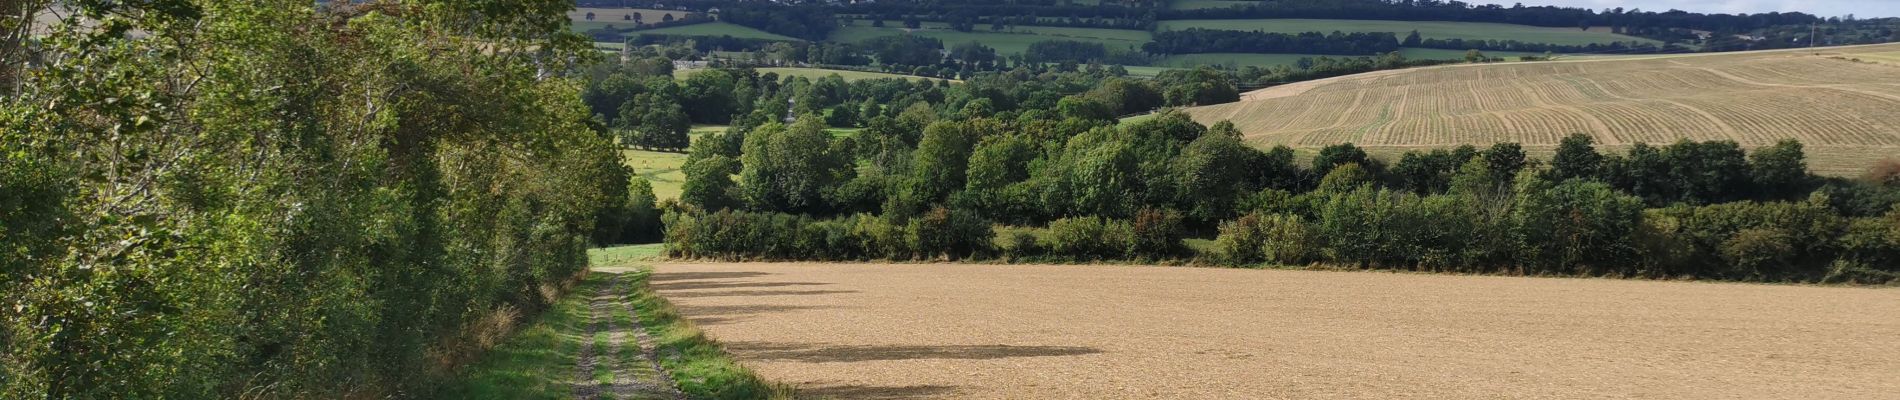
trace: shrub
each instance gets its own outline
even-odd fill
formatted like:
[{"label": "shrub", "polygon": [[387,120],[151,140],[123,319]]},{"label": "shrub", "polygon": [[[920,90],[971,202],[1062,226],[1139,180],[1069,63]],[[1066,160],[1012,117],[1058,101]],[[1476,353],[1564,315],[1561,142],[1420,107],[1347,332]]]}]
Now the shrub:
[{"label": "shrub", "polygon": [[1731,276],[1757,278],[1762,277],[1768,271],[1776,271],[1786,269],[1795,250],[1790,243],[1790,235],[1780,230],[1772,229],[1750,228],[1738,232],[1722,243],[1720,250],[1720,255],[1732,269]]},{"label": "shrub", "polygon": [[992,240],[994,234],[989,222],[966,212],[955,212],[942,207],[937,207],[923,215],[912,219],[907,228],[907,238],[912,247],[920,257],[927,258],[943,257],[953,259],[983,255],[989,252],[993,245]]},{"label": "shrub", "polygon": [[1172,257],[1181,254],[1185,249],[1181,241],[1185,235],[1181,213],[1171,210],[1143,209],[1137,213],[1132,225],[1132,254],[1138,257],[1159,259]]},{"label": "shrub", "polygon": [[1252,213],[1222,224],[1219,235],[1216,240],[1216,262],[1232,265],[1247,265],[1263,262],[1279,264],[1297,264],[1310,261],[1317,251],[1310,229],[1303,219],[1294,215]]},{"label": "shrub", "polygon": [[1230,265],[1246,265],[1261,262],[1264,258],[1262,253],[1265,239],[1259,226],[1261,215],[1257,213],[1251,213],[1242,216],[1236,220],[1224,222],[1220,225],[1219,234],[1216,239],[1215,261],[1220,263]]},{"label": "shrub", "polygon": [[1310,261],[1316,253],[1314,237],[1310,232],[1310,228],[1303,219],[1295,215],[1276,214],[1264,217],[1260,221],[1261,253],[1266,262],[1285,265],[1299,264]]},{"label": "shrub", "polygon": [[1034,234],[1027,232],[1014,232],[1009,235],[1006,243],[1002,249],[1005,256],[1012,260],[1020,260],[1039,255],[1042,250],[1037,238]]},{"label": "shrub", "polygon": [[1052,254],[1072,260],[1083,260],[1116,259],[1125,258],[1130,249],[1133,234],[1132,229],[1127,222],[1090,216],[1059,219],[1050,224],[1051,237],[1049,246]]}]

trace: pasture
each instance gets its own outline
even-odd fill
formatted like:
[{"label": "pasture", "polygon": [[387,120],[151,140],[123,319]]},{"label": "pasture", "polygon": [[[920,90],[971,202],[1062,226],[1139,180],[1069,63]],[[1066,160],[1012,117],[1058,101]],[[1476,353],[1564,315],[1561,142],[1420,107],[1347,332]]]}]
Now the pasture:
[{"label": "pasture", "polygon": [[1838,58],[1895,51],[1900,45],[1880,45],[1806,51],[1784,51],[1453,66],[1369,73],[1271,88],[1246,94],[1241,102],[1187,109],[1196,120],[1205,124],[1232,119],[1252,143],[1309,148],[1348,142],[1371,148],[1407,149],[1517,141],[1532,149],[1553,147],[1565,135],[1585,132],[1610,149],[1638,143],[1665,144],[1681,139],[1737,141],[1746,147],[1767,145],[1786,138],[1800,139],[1808,148],[1810,167],[1823,174],[1852,175],[1880,158],[1900,153],[1900,74],[1887,65],[1851,61]]},{"label": "pasture", "polygon": [[870,20],[854,20],[848,25],[842,26],[832,33],[828,39],[835,42],[858,43],[875,37],[901,35],[907,32],[941,40],[946,48],[969,42],[977,42],[996,49],[999,54],[1022,54],[1032,43],[1049,40],[1071,40],[1100,43],[1109,48],[1116,49],[1133,47],[1137,48],[1151,40],[1151,35],[1145,31],[1110,29],[1031,26],[1010,26],[1001,31],[991,31],[987,25],[980,25],[970,32],[961,32],[949,29],[948,24],[937,22],[923,22],[920,29],[904,29],[901,21],[885,21],[885,27],[873,27]]},{"label": "pasture", "polygon": [[1533,393],[1546,398],[1724,398],[1873,398],[1900,391],[1891,371],[1899,370],[1900,334],[1900,291],[1855,288],[1384,273],[1106,266],[667,263],[657,266],[649,285],[759,376],[797,386],[804,395],[839,398],[1508,398]]},{"label": "pasture", "polygon": [[1595,29],[1587,31],[1573,27],[1563,28],[1491,23],[1420,21],[1391,21],[1312,19],[1238,19],[1234,20],[1180,20],[1158,21],[1157,31],[1183,30],[1195,28],[1293,34],[1308,32],[1394,32],[1402,38],[1415,29],[1426,39],[1504,40],[1565,45],[1605,44],[1615,42],[1659,43],[1652,40],[1617,34]]},{"label": "pasture", "polygon": [[[618,28],[630,28],[636,25],[632,15],[639,14],[641,23],[652,24],[664,21],[666,16],[670,15],[675,19],[680,19],[696,13],[684,11],[631,8],[601,8],[583,7],[570,11],[566,14],[571,24],[571,29],[576,32],[585,32],[605,27]],[[591,20],[586,17],[590,12],[595,16]]]},{"label": "pasture", "polygon": [[633,170],[634,175],[642,177],[651,182],[656,199],[676,199],[681,194],[685,176],[681,169],[686,159],[686,154],[682,153],[663,152],[642,150],[622,150],[624,162]]},{"label": "pasture", "polygon": [[722,22],[710,22],[696,24],[635,31],[629,34],[659,34],[685,36],[731,36],[737,38],[745,38],[790,41],[799,41],[799,39],[777,34],[739,25]]},{"label": "pasture", "polygon": [[[870,79],[902,78],[906,79],[933,80],[937,79],[911,75],[847,70],[840,70],[817,68],[778,67],[755,68],[760,74],[769,73],[774,73],[782,78],[796,76],[814,80],[836,74],[847,81],[854,81]],[[674,78],[679,79],[685,79],[704,69],[680,69],[674,71]]]},{"label": "pasture", "polygon": [[1169,3],[1169,9],[1178,10],[1213,9],[1225,9],[1240,6],[1247,6],[1261,4],[1259,0],[1249,1],[1225,0],[1176,0]]}]

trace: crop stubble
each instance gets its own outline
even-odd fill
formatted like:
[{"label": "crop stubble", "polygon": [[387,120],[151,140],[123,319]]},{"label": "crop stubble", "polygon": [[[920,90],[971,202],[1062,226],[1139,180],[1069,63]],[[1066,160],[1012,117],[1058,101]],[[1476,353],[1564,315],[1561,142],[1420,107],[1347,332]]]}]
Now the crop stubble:
[{"label": "crop stubble", "polygon": [[801,386],[813,394],[843,398],[1381,398],[1386,397],[1879,398],[1899,393],[1900,338],[1900,291],[1889,289],[1376,273],[1086,266],[675,263],[659,265],[651,285],[763,377]]},{"label": "crop stubble", "polygon": [[1900,50],[1899,44],[1803,50],[1437,67],[1356,75],[1266,89],[1244,95],[1242,102],[1193,108],[1188,112],[1204,124],[1231,119],[1253,143],[1309,148],[1349,142],[1368,147],[1415,148],[1516,141],[1534,149],[1551,147],[1570,133],[1587,133],[1611,150],[1640,142],[1662,145],[1679,139],[1733,140],[1747,147],[1768,145],[1782,139],[1798,139],[1808,146],[1811,166],[1822,173],[1853,174],[1879,158],[1900,153],[1900,65],[1851,61],[1858,54],[1882,54]]}]

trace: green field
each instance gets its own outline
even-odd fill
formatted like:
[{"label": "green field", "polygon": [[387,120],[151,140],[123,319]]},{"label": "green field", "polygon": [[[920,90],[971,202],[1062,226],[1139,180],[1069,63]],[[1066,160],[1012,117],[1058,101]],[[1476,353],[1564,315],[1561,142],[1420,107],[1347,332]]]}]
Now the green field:
[{"label": "green field", "polygon": [[[685,177],[681,169],[687,158],[686,153],[678,153],[628,149],[622,150],[624,163],[630,167],[635,175],[642,177],[651,183],[657,199],[676,199],[681,195]],[[729,127],[721,125],[696,125],[688,132],[692,140],[697,140],[705,134],[723,132]],[[835,137],[854,135],[861,128],[832,128],[827,130]]]},{"label": "green field", "polygon": [[[1111,29],[1029,26],[1011,26],[1002,31],[990,31],[987,26],[979,26],[971,32],[960,32],[949,29],[947,24],[927,22],[912,33],[941,40],[947,48],[966,42],[977,42],[995,49],[1001,54],[1021,54],[1033,43],[1050,40],[1071,40],[1100,43],[1111,48],[1137,47],[1151,40],[1151,34],[1143,31]],[[886,21],[883,28],[869,26],[871,21],[855,20],[849,25],[840,27],[830,35],[829,40],[837,42],[856,43],[878,37],[898,35],[906,32],[900,21]]]},{"label": "green field", "polygon": [[1124,66],[1130,76],[1147,77],[1152,77],[1156,76],[1162,72],[1169,70],[1180,69],[1176,67],[1160,66]]},{"label": "green field", "polygon": [[1572,45],[1602,44],[1616,42],[1660,43],[1652,40],[1610,33],[1597,28],[1587,31],[1574,28],[1561,28],[1489,23],[1410,21],[1343,20],[1322,19],[1243,19],[1239,20],[1183,20],[1159,21],[1157,30],[1164,31],[1194,28],[1267,32],[1274,33],[1333,32],[1394,32],[1402,36],[1416,29],[1426,39],[1513,40],[1524,42]]},{"label": "green field", "polygon": [[[1246,53],[1203,53],[1199,54],[1184,54],[1167,56],[1155,62],[1158,67],[1191,68],[1204,65],[1220,65],[1232,67],[1286,65],[1294,65],[1299,59],[1324,57],[1339,58],[1358,58],[1364,56],[1348,56],[1274,53],[1270,54]],[[1466,51],[1440,49],[1404,48],[1399,52],[1408,59],[1454,60],[1462,60]],[[1525,56],[1541,56],[1541,53],[1503,52],[1483,52],[1486,56],[1511,58]]]},{"label": "green field", "polygon": [[[755,69],[760,73],[774,73],[782,77],[797,76],[815,80],[831,75],[838,75],[847,81],[853,81],[869,79],[898,78],[936,80],[931,78],[908,75],[885,73],[812,68],[776,67]],[[674,71],[675,79],[684,79],[705,69],[683,69]]]},{"label": "green field", "polygon": [[1261,1],[1212,0],[1177,0],[1169,3],[1169,8],[1175,10],[1216,9],[1223,9],[1238,6],[1259,4]]},{"label": "green field", "polygon": [[685,178],[681,168],[686,159],[686,154],[680,153],[661,152],[640,150],[622,150],[625,162],[633,171],[635,175],[643,177],[652,184],[656,198],[661,199],[678,198],[682,191],[682,187]]},{"label": "green field", "polygon": [[738,38],[750,38],[789,41],[798,41],[799,39],[767,32],[752,28],[723,22],[711,22],[696,24],[637,31],[633,33],[674,35],[687,36],[730,36]]}]

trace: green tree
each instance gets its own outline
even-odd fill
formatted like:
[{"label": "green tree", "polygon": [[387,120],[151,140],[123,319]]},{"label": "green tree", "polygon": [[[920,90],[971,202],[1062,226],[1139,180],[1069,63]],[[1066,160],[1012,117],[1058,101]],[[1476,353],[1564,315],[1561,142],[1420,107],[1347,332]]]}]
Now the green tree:
[{"label": "green tree", "polygon": [[977,119],[964,121],[948,120],[935,123],[925,129],[923,138],[914,154],[912,177],[917,182],[919,199],[928,202],[944,201],[952,192],[966,187],[966,174],[970,168],[969,163],[976,144],[985,137],[1002,134],[1004,128],[994,120]]},{"label": "green tree", "polygon": [[1757,149],[1749,155],[1749,172],[1759,198],[1784,200],[1797,198],[1814,190],[1813,178],[1808,171],[1802,144],[1798,140],[1789,139],[1781,141],[1774,145]]},{"label": "green tree", "polygon": [[789,127],[778,123],[769,123],[746,135],[740,159],[740,191],[744,199],[756,209],[805,213],[821,212],[826,210],[825,196],[838,185],[850,179],[850,165],[845,158],[829,153],[831,136],[815,118],[804,118]]},{"label": "green tree", "polygon": [[1322,148],[1311,161],[1311,170],[1314,175],[1323,177],[1331,173],[1332,169],[1347,164],[1358,164],[1361,168],[1372,169],[1367,167],[1376,165],[1372,159],[1362,150],[1350,143],[1327,146]]},{"label": "green tree", "polygon": [[650,149],[673,150],[684,150],[689,144],[690,120],[677,102],[651,93],[645,93],[636,96],[621,107],[618,120],[621,128],[625,133],[623,143]]},{"label": "green tree", "polygon": [[1494,145],[1482,153],[1488,169],[1493,175],[1493,180],[1501,182],[1510,182],[1529,164],[1528,158],[1520,145],[1513,142],[1501,142]]},{"label": "green tree", "polygon": [[1572,179],[1599,179],[1602,173],[1601,169],[1602,157],[1593,147],[1593,139],[1589,135],[1581,134],[1572,134],[1561,141],[1551,161],[1551,168],[1546,173],[1550,180],[1561,181]]},{"label": "green tree", "polygon": [[1348,192],[1363,186],[1367,186],[1373,182],[1372,176],[1356,163],[1348,163],[1337,167],[1324,176],[1319,185],[1317,190],[1323,192]]},{"label": "green tree", "polygon": [[583,98],[579,63],[597,58],[583,39],[564,29],[569,2],[530,0],[499,7],[469,2],[432,2],[424,6],[318,7],[307,1],[178,1],[72,2],[73,16],[33,44],[44,59],[0,100],[0,261],[0,398],[342,398],[429,393],[462,350],[499,311],[543,309],[548,292],[585,270],[590,237],[609,206],[625,203],[618,150],[598,125],[622,103],[595,112]]},{"label": "green tree", "polygon": [[1242,143],[1237,137],[1223,132],[1231,130],[1230,126],[1204,135],[1190,143],[1174,161],[1173,176],[1177,179],[1178,203],[1184,206],[1190,216],[1205,221],[1215,221],[1229,218],[1240,195],[1253,191],[1247,185],[1249,158],[1256,156],[1258,152]]}]

